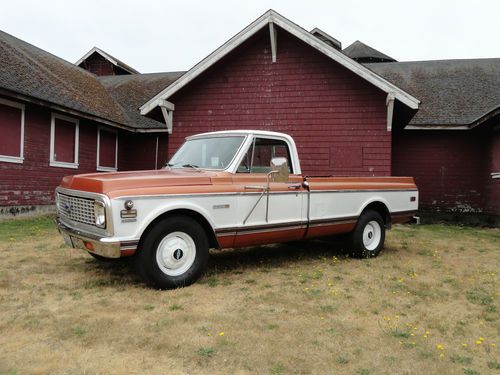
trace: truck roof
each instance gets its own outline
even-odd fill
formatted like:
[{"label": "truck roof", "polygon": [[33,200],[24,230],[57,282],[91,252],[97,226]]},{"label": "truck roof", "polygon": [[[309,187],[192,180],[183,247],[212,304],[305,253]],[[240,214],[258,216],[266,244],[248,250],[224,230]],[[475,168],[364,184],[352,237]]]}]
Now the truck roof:
[{"label": "truck roof", "polygon": [[248,135],[267,136],[285,138],[289,140],[294,144],[292,137],[287,134],[278,132],[261,130],[222,130],[224,131],[219,131],[202,133],[186,137],[186,139],[190,139],[194,138],[210,136],[225,135]]}]

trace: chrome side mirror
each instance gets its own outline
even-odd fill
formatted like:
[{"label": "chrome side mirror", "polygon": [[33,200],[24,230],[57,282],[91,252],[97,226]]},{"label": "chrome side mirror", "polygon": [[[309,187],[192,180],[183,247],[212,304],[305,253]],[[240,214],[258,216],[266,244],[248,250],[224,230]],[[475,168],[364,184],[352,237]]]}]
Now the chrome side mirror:
[{"label": "chrome side mirror", "polygon": [[270,163],[272,178],[273,182],[288,182],[289,178],[289,168],[287,160],[285,157],[276,157],[272,159]]}]

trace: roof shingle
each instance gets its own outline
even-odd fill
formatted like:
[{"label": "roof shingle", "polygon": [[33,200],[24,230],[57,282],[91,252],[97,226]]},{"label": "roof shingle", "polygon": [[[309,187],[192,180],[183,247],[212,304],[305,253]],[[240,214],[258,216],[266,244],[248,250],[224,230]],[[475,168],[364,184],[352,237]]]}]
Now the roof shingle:
[{"label": "roof shingle", "polygon": [[427,61],[364,64],[370,69],[404,90],[421,100],[420,108],[408,125],[429,126],[472,126],[478,123],[481,119],[500,107],[500,59],[494,58],[492,59],[478,59]]}]

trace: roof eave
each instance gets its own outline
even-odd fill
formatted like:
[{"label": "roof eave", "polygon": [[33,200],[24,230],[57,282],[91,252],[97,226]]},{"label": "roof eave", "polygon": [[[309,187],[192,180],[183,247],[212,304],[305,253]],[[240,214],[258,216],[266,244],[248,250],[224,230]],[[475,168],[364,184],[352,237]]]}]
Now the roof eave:
[{"label": "roof eave", "polygon": [[319,39],[304,29],[272,10],[269,10],[197,64],[182,76],[139,108],[141,115],[146,115],[156,107],[161,105],[161,101],[167,99],[176,92],[186,85],[224,57],[233,50],[244,42],[269,23],[273,23],[295,36],[307,44],[319,51],[387,93],[392,93],[394,97],[412,109],[418,109],[420,102],[419,100],[365,67]]}]

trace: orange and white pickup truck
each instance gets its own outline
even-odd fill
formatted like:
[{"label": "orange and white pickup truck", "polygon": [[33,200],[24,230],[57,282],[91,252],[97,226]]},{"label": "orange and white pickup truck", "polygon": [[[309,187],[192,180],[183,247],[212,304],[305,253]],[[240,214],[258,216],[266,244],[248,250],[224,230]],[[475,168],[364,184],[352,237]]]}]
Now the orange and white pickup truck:
[{"label": "orange and white pickup truck", "polygon": [[297,149],[292,138],[286,134],[263,131],[223,131],[190,136],[162,170],[85,174],[65,177],[56,191],[57,221],[60,232],[69,246],[85,250],[98,259],[134,256],[139,272],[148,285],[158,288],[172,288],[189,285],[198,279],[206,266],[210,248],[221,249],[300,240],[349,232],[351,253],[360,257],[375,257],[384,246],[385,231],[391,224],[409,222],[418,208],[418,191],[412,177],[311,177],[302,175]]}]

